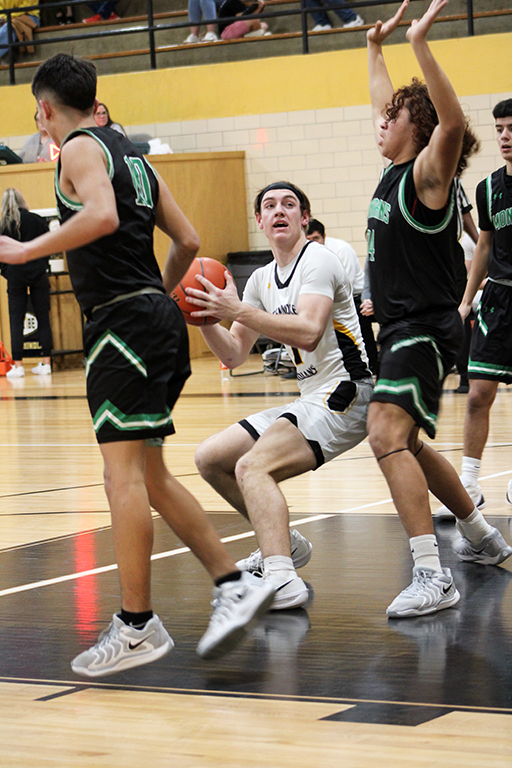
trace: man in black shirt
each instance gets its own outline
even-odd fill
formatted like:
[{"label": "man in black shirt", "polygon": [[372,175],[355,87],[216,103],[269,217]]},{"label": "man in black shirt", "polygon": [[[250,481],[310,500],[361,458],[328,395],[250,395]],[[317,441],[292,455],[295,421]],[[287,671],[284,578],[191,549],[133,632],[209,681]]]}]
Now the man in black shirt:
[{"label": "man in black shirt", "polygon": [[[472,337],[468,374],[470,386],[464,430],[464,450],[461,479],[477,505],[483,498],[478,479],[483,451],[488,437],[490,411],[495,399],[499,383],[512,384],[512,120],[512,98],[498,103],[493,110],[498,146],[506,164],[478,184],[476,194],[480,232],[468,282],[460,309],[464,318],[471,310],[472,302],[482,280],[487,276],[487,280],[478,309]],[[512,480],[508,484],[507,499],[512,504]]]},{"label": "man in black shirt", "polygon": [[455,512],[462,535],[454,545],[461,560],[498,564],[512,553],[500,533],[486,522],[469,497],[449,462],[417,437],[421,427],[434,438],[443,379],[454,363],[463,335],[455,279],[457,237],[453,177],[461,171],[476,141],[469,131],[453,87],[431,54],[426,38],[436,17],[449,0],[434,0],[420,21],[414,21],[406,34],[425,77],[426,86],[416,80],[395,92],[383,58],[382,43],[397,27],[409,3],[405,0],[393,18],[384,24],[380,21],[367,33],[371,100],[376,140],[382,155],[390,160],[370,204],[368,219],[368,254],[371,289],[375,315],[380,324],[381,357],[379,374],[369,411],[368,428],[371,446],[390,488],[392,497],[410,541],[414,564],[412,584],[400,593],[386,610],[390,617],[407,617],[431,613],[455,605],[460,598],[449,569],[442,569],[432,522],[428,489]]},{"label": "man in black shirt", "polygon": [[0,261],[20,264],[55,252],[66,251],[72,284],[87,319],[84,340],[87,357],[87,394],[94,426],[104,461],[105,486],[111,512],[114,543],[121,587],[122,609],[95,646],[75,657],[71,666],[76,673],[96,677],[156,660],[170,651],[174,644],[151,607],[150,569],[153,529],[150,505],[157,510],[178,536],[200,560],[216,583],[214,610],[208,628],[197,649],[200,656],[211,658],[227,651],[243,637],[245,627],[272,603],[274,587],[237,569],[198,502],[166,469],[162,456],[163,437],[174,432],[171,412],[189,372],[187,329],[180,311],[165,291],[153,250],[153,228],[155,223],[172,241],[164,271],[167,286],[176,286],[200,247],[197,235],[162,180],[124,135],[95,125],[96,71],[90,62],[60,53],[40,66],[31,85],[37,101],[39,118],[61,150],[56,183],[57,200],[63,223],[59,229],[25,243],[0,237]]}]

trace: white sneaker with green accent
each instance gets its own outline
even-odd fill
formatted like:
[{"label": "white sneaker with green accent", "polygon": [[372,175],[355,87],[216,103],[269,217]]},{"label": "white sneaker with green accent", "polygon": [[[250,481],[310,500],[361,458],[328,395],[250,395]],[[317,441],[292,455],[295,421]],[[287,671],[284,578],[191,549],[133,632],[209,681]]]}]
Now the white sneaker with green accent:
[{"label": "white sneaker with green accent", "polygon": [[[310,561],[313,546],[297,529],[290,529],[291,554],[293,565],[295,569],[305,566]],[[254,573],[263,574],[264,567],[262,554],[259,547],[246,558],[235,563],[240,570]]]},{"label": "white sneaker with green accent", "polygon": [[429,614],[453,606],[459,601],[460,595],[454,584],[450,569],[446,568],[441,573],[432,569],[415,566],[413,570],[413,580],[410,586],[403,590],[393,601],[387,609],[387,616],[394,618],[402,618]]},{"label": "white sneaker with green accent", "polygon": [[275,587],[269,582],[246,571],[241,574],[240,579],[225,582],[213,590],[213,610],[208,627],[197,647],[197,654],[205,659],[212,659],[220,657],[234,648],[243,640],[250,626],[258,620],[268,609],[272,603]]},{"label": "white sneaker with green accent", "polygon": [[486,565],[498,565],[512,555],[512,547],[508,545],[501,533],[495,528],[477,544],[472,543],[462,534],[462,530],[456,525],[462,535],[452,545],[453,551],[458,555],[459,559],[465,562],[471,562]]},{"label": "white sneaker with green accent", "polygon": [[97,677],[110,674],[152,662],[164,656],[172,650],[174,643],[156,613],[141,630],[124,623],[118,615],[114,614],[113,619],[108,628],[101,633],[96,644],[73,659],[71,666],[75,673],[91,677]]}]

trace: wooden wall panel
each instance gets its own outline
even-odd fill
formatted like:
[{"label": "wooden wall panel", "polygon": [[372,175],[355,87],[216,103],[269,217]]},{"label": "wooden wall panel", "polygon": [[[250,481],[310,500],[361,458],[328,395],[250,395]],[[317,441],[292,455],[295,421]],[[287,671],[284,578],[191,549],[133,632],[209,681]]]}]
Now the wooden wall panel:
[{"label": "wooden wall panel", "polygon": [[[244,164],[245,152],[221,152],[217,153],[192,153],[151,156],[149,160],[170,188],[177,202],[197,230],[201,240],[201,255],[217,259],[225,263],[227,252],[248,250],[248,240]],[[55,208],[54,185],[55,162],[0,167],[0,194],[8,187],[16,187],[23,193],[31,209]],[[7,305],[6,283],[3,279],[0,284],[0,338],[10,351],[10,330]],[[189,327],[190,351],[193,359],[210,353],[198,328]],[[159,231],[155,229],[155,251],[159,264],[163,267],[169,246],[169,239]],[[67,306],[75,300],[65,296],[58,299],[66,306],[63,310],[72,317],[72,323],[75,327],[80,314]],[[81,332],[77,326],[74,330],[68,329],[73,339]],[[52,309],[52,322],[57,311]],[[75,346],[71,338],[69,347]],[[60,337],[61,323],[57,328]]]}]

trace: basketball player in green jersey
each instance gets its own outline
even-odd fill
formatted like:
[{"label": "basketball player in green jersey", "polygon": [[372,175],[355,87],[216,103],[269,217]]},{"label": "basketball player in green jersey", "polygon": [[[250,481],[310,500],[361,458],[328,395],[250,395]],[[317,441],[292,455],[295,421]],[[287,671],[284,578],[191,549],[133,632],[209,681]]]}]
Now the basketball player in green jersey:
[{"label": "basketball player in green jersey", "polygon": [[95,677],[151,662],[170,652],[174,644],[151,605],[150,572],[153,535],[152,506],[205,566],[215,583],[215,605],[208,629],[198,645],[199,656],[214,657],[226,652],[242,638],[246,626],[272,603],[273,586],[237,569],[198,502],[166,469],[162,455],[163,438],[174,433],[171,411],[190,372],[187,333],[181,312],[165,290],[153,250],[154,223],[173,240],[163,273],[172,288],[185,273],[199,247],[197,234],[174,200],[168,188],[130,141],[115,131],[95,126],[96,70],[90,62],[60,53],[39,66],[31,86],[38,106],[38,118],[61,149],[56,176],[56,193],[62,227],[25,244],[5,237],[0,238],[0,261],[19,264],[65,250],[74,291],[87,320],[83,339],[87,358],[87,395],[93,423],[104,461],[105,487],[111,512],[114,544],[121,587],[121,613],[115,614],[109,628],[92,648],[79,654],[71,663],[75,673]]},{"label": "basketball player in green jersey", "polygon": [[381,361],[379,375],[369,409],[368,426],[370,443],[391,491],[394,502],[410,542],[414,564],[412,584],[400,593],[387,609],[388,615],[397,618],[429,614],[455,605],[460,598],[449,569],[441,567],[428,496],[428,489],[456,514],[461,535],[453,546],[463,561],[498,564],[512,554],[501,534],[489,525],[466,492],[451,464],[418,437],[420,427],[433,439],[443,380],[453,365],[463,337],[455,280],[457,236],[453,178],[462,171],[475,143],[450,82],[434,58],[427,42],[428,31],[448,0],[434,0],[420,21],[413,21],[406,34],[425,78],[425,85],[416,80],[395,92],[385,64],[382,45],[401,20],[409,2],[405,0],[395,15],[384,24],[379,21],[368,33],[368,60],[372,109],[376,140],[382,155],[390,161],[373,196],[368,213],[368,254],[371,290],[376,318],[380,324]]}]

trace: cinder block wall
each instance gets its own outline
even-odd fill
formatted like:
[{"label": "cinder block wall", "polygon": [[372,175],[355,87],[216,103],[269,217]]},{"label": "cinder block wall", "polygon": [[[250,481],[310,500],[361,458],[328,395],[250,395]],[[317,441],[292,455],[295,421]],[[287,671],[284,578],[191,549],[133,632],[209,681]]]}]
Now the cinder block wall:
[{"label": "cinder block wall", "polygon": [[[174,152],[197,152],[244,149],[246,156],[247,219],[251,249],[266,247],[266,241],[255,225],[251,206],[256,192],[266,184],[279,179],[289,179],[305,189],[311,199],[314,215],[323,221],[330,235],[351,241],[362,260],[365,254],[366,211],[383,163],[374,143],[370,113],[365,50],[350,50],[320,54],[100,77],[98,97],[109,105],[112,117],[132,133],[147,133],[169,144]],[[504,64],[512,48],[512,34],[432,42],[433,49],[452,81],[483,145],[462,180],[471,200],[478,181],[502,164],[496,145],[491,109],[498,100],[512,96],[512,74]],[[33,130],[34,101],[27,86],[0,89],[0,101],[8,97],[13,109],[1,110],[0,138],[16,151]],[[408,44],[387,47],[386,56],[394,84],[399,85],[420,73]],[[218,192],[222,195],[222,178]]]}]

